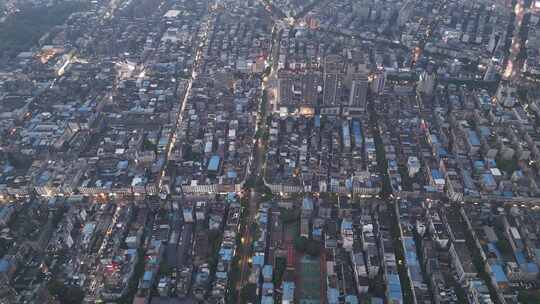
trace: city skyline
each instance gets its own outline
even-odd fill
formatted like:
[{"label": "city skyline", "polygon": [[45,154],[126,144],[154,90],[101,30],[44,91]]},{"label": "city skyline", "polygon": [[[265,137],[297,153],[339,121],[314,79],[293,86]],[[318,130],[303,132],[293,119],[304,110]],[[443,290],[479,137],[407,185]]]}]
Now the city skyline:
[{"label": "city skyline", "polygon": [[371,303],[439,304],[540,303],[540,85],[540,1],[536,0],[132,0],[67,1],[63,0],[0,0],[0,303],[257,303],[346,304]]}]

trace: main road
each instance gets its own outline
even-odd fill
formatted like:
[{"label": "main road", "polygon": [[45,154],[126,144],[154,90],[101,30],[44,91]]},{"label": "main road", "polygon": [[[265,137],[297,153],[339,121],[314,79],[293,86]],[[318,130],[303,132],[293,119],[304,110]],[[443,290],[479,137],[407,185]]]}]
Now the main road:
[{"label": "main road", "polygon": [[525,46],[524,45],[525,41],[521,35],[522,33],[522,28],[526,28],[528,25],[528,19],[525,19],[525,15],[528,13],[523,1],[522,0],[517,0],[513,8],[515,16],[513,33],[507,33],[512,35],[511,42],[508,52],[508,58],[506,66],[504,69],[503,78],[505,80],[511,80],[516,82],[520,82],[520,78],[521,74],[520,71],[523,64],[523,58],[520,58],[520,53]]},{"label": "main road", "polygon": [[193,44],[197,47],[195,54],[195,58],[190,76],[183,96],[179,99],[180,105],[180,109],[176,115],[175,126],[166,148],[165,161],[159,177],[158,188],[161,191],[163,184],[163,180],[165,176],[171,154],[176,144],[178,131],[182,123],[186,107],[190,94],[194,80],[196,79],[203,59],[203,47],[207,42],[208,36],[208,32],[213,15],[213,13],[209,12],[204,23],[202,25],[198,34],[201,42]]},{"label": "main road", "polygon": [[238,303],[242,303],[241,291],[243,286],[248,284],[250,272],[250,261],[252,254],[252,248],[253,238],[251,226],[254,223],[258,208],[261,201],[261,194],[256,186],[263,183],[266,143],[263,136],[257,136],[259,129],[266,129],[266,122],[269,109],[269,105],[263,97],[271,88],[267,87],[270,80],[276,76],[278,53],[280,41],[280,35],[276,25],[273,31],[277,31],[273,37],[271,49],[271,61],[272,63],[270,75],[263,76],[262,87],[263,95],[260,99],[256,122],[256,127],[254,133],[255,139],[249,168],[246,180],[256,185],[250,185],[247,212],[247,218],[245,223],[244,232],[241,239],[240,258],[240,278],[236,284],[236,288]]},{"label": "main road", "polygon": [[[250,261],[252,254],[252,249],[253,238],[251,226],[256,222],[256,216],[259,205],[261,201],[261,193],[258,192],[256,185],[262,183],[264,172],[264,162],[265,140],[260,136],[256,136],[251,159],[251,166],[248,170],[248,181],[255,181],[255,186],[250,188],[247,209],[247,217],[244,228],[244,233],[241,238],[240,257],[240,278],[236,286],[238,297],[238,303],[242,303],[241,291],[243,286],[248,284],[250,272]],[[266,118],[268,106],[261,96],[257,118],[256,130],[254,134],[258,133],[259,128],[265,128]],[[265,82],[263,81],[262,89],[265,90]]]},{"label": "main road", "polygon": [[[264,183],[265,159],[266,143],[265,136],[255,136],[254,145],[250,163],[246,180],[251,182],[255,185],[250,185],[247,212],[248,212],[244,231],[241,239],[242,245],[240,249],[240,278],[236,284],[238,304],[242,302],[241,293],[242,287],[246,286],[249,282],[250,268],[250,261],[252,254],[251,250],[253,239],[251,226],[255,221],[258,207],[261,202],[262,193],[257,192],[261,189],[256,186]],[[269,112],[276,108],[275,92],[276,88],[281,32],[284,26],[288,25],[285,18],[281,19],[285,14],[276,7],[264,0],[260,0],[272,17],[275,23],[273,29],[273,37],[271,47],[270,58],[271,66],[270,73],[264,75],[262,85],[263,96],[260,100],[257,116],[257,121],[254,135],[266,132],[266,123]],[[315,0],[309,8],[301,12],[302,16],[320,4],[328,4],[333,0]],[[262,128],[265,132],[257,132]]]},{"label": "main road", "polygon": [[[246,181],[255,181],[254,186],[263,182],[265,153],[266,143],[262,136],[257,136],[258,132],[260,128],[265,128],[269,104],[263,99],[268,89],[267,84],[270,78],[275,75],[277,68],[277,62],[279,46],[280,38],[279,31],[275,25],[273,31],[278,31],[273,37],[271,48],[271,73],[263,78],[262,85],[263,96],[260,99],[256,122],[256,126],[254,132],[255,139],[251,159],[249,166]],[[252,253],[251,249],[253,240],[251,225],[255,222],[255,218],[261,199],[261,193],[259,193],[257,187],[250,187],[249,194],[247,212],[248,212],[243,234],[241,240],[240,278],[236,286],[238,294],[238,303],[241,303],[242,300],[240,295],[242,287],[248,283],[250,271],[250,260]]]}]

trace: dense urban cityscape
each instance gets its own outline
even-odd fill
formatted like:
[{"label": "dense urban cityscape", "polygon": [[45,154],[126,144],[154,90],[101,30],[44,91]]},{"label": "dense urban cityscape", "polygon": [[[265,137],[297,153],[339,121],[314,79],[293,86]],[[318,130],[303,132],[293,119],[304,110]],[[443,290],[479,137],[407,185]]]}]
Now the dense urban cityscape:
[{"label": "dense urban cityscape", "polygon": [[540,302],[540,0],[0,0],[0,303],[95,303],[172,304],[176,303],[347,304],[527,304]]}]

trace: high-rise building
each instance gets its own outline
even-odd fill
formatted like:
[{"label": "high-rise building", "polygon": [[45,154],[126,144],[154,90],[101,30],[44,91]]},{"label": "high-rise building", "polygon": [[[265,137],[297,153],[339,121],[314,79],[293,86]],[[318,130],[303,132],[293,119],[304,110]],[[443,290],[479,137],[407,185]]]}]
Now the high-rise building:
[{"label": "high-rise building", "polygon": [[367,54],[362,52],[357,51],[347,50],[346,53],[346,61],[344,81],[344,85],[349,89],[351,88],[352,81],[354,74],[361,73],[368,74],[369,70],[368,70],[366,62],[370,62]]},{"label": "high-rise building", "polygon": [[371,86],[371,90],[373,93],[378,95],[383,93],[385,87],[386,81],[386,72],[383,70],[378,70],[372,75]]},{"label": "high-rise building", "polygon": [[398,13],[398,17],[397,22],[399,26],[403,26],[411,17],[414,11],[415,4],[413,0],[406,0],[405,2],[400,9]]},{"label": "high-rise building", "polygon": [[368,20],[370,14],[371,6],[371,1],[367,0],[359,0],[361,1],[357,1],[353,2],[353,11],[355,14],[356,18],[363,22]]},{"label": "high-rise building", "polygon": [[318,101],[321,83],[321,76],[320,72],[313,71],[295,72],[287,70],[280,70],[278,73],[278,83],[277,98],[280,112],[284,113],[285,111],[288,113],[303,109],[312,109],[308,112],[314,112],[314,109]]},{"label": "high-rise building", "polygon": [[324,65],[324,71],[323,80],[324,84],[323,95],[323,107],[340,107],[341,92],[343,83],[343,79],[344,73],[343,74],[344,65],[343,58],[339,55],[330,55],[325,58]]},{"label": "high-rise building", "polygon": [[486,81],[494,81],[496,78],[497,74],[497,70],[495,65],[493,64],[495,63],[489,63],[485,72],[483,80]]},{"label": "high-rise building", "polygon": [[417,87],[418,92],[425,94],[427,96],[432,96],[433,93],[435,88],[436,82],[436,73],[427,71],[423,71],[425,72],[421,73],[419,79]]},{"label": "high-rise building", "polygon": [[292,72],[285,70],[280,70],[278,73],[278,81],[277,100],[279,105],[287,105],[292,103],[293,81],[294,75]]},{"label": "high-rise building", "polygon": [[368,86],[368,78],[366,74],[362,73],[356,73],[353,77],[351,87],[349,98],[348,107],[356,108],[361,111],[365,113],[367,96]]},{"label": "high-rise building", "polygon": [[497,90],[495,97],[498,102],[502,105],[506,107],[512,107],[518,102],[517,95],[517,89],[513,86],[506,82],[501,82],[498,87]]}]

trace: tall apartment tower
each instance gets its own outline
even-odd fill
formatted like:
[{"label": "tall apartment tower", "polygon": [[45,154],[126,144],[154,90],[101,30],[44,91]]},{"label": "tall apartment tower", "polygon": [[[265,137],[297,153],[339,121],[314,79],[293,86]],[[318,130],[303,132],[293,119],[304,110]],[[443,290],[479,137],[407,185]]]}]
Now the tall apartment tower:
[{"label": "tall apartment tower", "polygon": [[436,83],[436,75],[434,72],[424,71],[424,72],[420,74],[419,80],[417,86],[418,93],[419,92],[424,94],[427,96],[432,96],[434,92]]},{"label": "tall apartment tower", "polygon": [[415,3],[413,0],[405,0],[405,1],[399,11],[398,14],[397,22],[399,26],[403,26],[412,16],[414,11]]},{"label": "tall apartment tower", "polygon": [[385,87],[386,81],[386,72],[383,70],[377,70],[377,71],[373,73],[371,83],[371,91],[375,94],[379,95],[383,93]]},{"label": "tall apartment tower", "polygon": [[324,64],[323,85],[323,102],[322,106],[328,110],[327,114],[338,114],[341,103],[341,93],[343,85],[344,67],[344,63],[343,58],[339,55],[330,55],[325,58]]},{"label": "tall apartment tower", "polygon": [[347,106],[355,109],[362,112],[366,111],[367,96],[368,88],[368,76],[364,73],[355,73],[352,79],[350,92],[349,99]]}]

